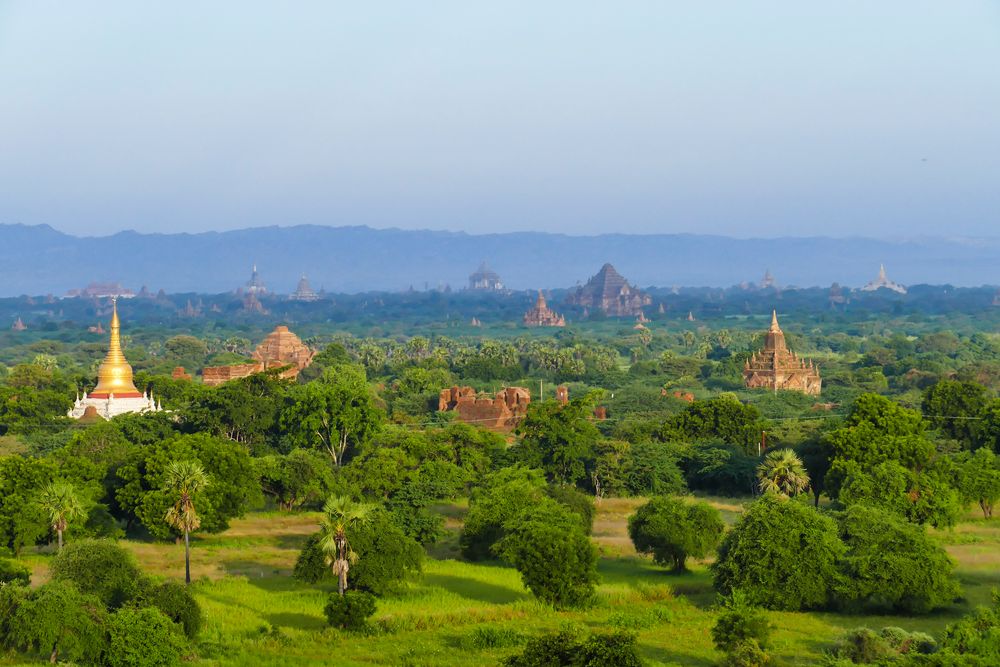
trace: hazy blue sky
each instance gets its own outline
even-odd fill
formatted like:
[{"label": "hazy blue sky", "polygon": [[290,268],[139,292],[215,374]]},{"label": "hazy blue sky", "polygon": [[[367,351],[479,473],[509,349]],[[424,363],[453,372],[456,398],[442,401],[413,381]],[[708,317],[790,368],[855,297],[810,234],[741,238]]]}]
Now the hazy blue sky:
[{"label": "hazy blue sky", "polygon": [[485,231],[534,229],[567,232],[708,232],[744,236],[828,234],[893,236],[920,234],[1000,235],[1000,2],[976,0],[550,1],[190,2],[0,0],[0,222],[45,223],[72,233],[202,230],[299,223]]}]

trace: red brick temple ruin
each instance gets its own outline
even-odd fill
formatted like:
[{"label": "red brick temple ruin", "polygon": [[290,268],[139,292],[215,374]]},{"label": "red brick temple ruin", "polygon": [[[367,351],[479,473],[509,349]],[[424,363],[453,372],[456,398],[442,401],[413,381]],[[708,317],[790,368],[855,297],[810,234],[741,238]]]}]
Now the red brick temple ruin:
[{"label": "red brick temple ruin", "polygon": [[541,290],[539,290],[535,305],[524,314],[523,321],[526,326],[543,327],[565,327],[565,318],[561,315],[551,310],[547,305],[546,300]]},{"label": "red brick temple ruin", "polygon": [[203,383],[209,386],[215,386],[228,381],[245,377],[274,368],[288,367],[279,374],[282,379],[291,379],[296,377],[300,371],[309,365],[315,355],[315,351],[308,347],[284,325],[278,325],[258,346],[252,354],[253,362],[226,366],[209,367],[203,368]]},{"label": "red brick temple ruin", "polygon": [[467,386],[462,387],[454,386],[440,392],[438,409],[442,412],[455,412],[455,418],[459,421],[499,432],[510,432],[525,415],[531,400],[529,390],[521,387],[507,387],[496,393],[495,397],[480,395],[471,387]]}]

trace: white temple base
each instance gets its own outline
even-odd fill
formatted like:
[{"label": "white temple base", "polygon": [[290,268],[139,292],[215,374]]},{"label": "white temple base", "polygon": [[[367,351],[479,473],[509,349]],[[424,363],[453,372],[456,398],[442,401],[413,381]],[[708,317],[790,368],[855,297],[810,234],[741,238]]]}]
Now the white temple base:
[{"label": "white temple base", "polygon": [[119,398],[112,395],[108,398],[92,398],[85,395],[75,401],[74,406],[67,414],[68,417],[76,419],[82,418],[88,406],[93,406],[99,415],[106,420],[122,414],[133,413],[160,412],[163,408],[150,396]]}]

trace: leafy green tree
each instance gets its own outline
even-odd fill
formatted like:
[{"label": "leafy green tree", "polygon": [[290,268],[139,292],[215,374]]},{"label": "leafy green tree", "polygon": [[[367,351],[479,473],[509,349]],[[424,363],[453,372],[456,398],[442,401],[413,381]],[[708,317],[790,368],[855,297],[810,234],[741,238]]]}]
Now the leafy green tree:
[{"label": "leafy green tree", "polygon": [[959,464],[958,489],[965,503],[977,503],[983,513],[985,519],[992,518],[994,505],[1000,498],[1000,459],[991,449],[981,448],[971,454],[967,454]]},{"label": "leafy green tree", "polygon": [[118,610],[108,618],[108,646],[105,658],[108,667],[171,667],[180,665],[183,643],[175,628],[174,623],[155,607],[148,607],[138,609],[128,607]]},{"label": "leafy green tree", "polygon": [[96,662],[103,648],[101,627],[104,621],[105,610],[99,599],[91,595],[83,594],[70,584],[56,581],[45,585],[23,598],[11,616],[9,638],[10,643],[21,650],[46,656],[53,665],[61,657],[73,661]]},{"label": "leafy green tree", "polygon": [[669,566],[675,571],[685,571],[687,557],[704,558],[717,547],[725,526],[717,509],[702,501],[690,503],[678,498],[660,496],[652,499],[642,506],[629,518],[628,525],[629,535],[638,553],[652,554],[655,562],[661,565]]},{"label": "leafy green tree", "polygon": [[31,573],[31,569],[26,565],[15,559],[4,558],[0,558],[0,586],[7,584],[21,584],[26,586],[30,583]]},{"label": "leafy green tree", "polygon": [[62,551],[63,541],[63,534],[67,527],[69,521],[81,518],[86,514],[73,486],[63,482],[57,482],[47,485],[43,490],[38,501],[43,511],[48,515],[51,527],[57,533],[58,545],[58,550]]},{"label": "leafy green tree", "polygon": [[517,426],[517,433],[520,437],[518,449],[520,459],[530,466],[543,469],[550,480],[560,484],[574,484],[585,476],[587,463],[593,456],[594,448],[601,434],[593,422],[593,412],[597,399],[597,394],[592,393],[583,397],[574,399],[563,405],[555,401],[546,401],[530,403],[525,419]]},{"label": "leafy green tree", "polygon": [[67,545],[52,562],[51,575],[53,581],[70,583],[85,594],[96,596],[105,607],[116,608],[131,600],[139,591],[141,572],[132,554],[115,542],[108,540],[78,540]]},{"label": "leafy green tree", "polygon": [[838,499],[841,504],[848,507],[860,504],[880,508],[900,515],[915,523],[928,523],[936,527],[947,527],[955,524],[962,508],[958,492],[944,479],[933,470],[922,472],[914,472],[893,461],[877,464],[866,470],[853,463],[843,469],[847,472]]},{"label": "leafy green tree", "polygon": [[955,665],[969,665],[974,666],[996,664],[1000,657],[1000,643],[996,640],[1000,633],[1000,592],[994,590],[992,598],[992,606],[978,608],[972,613],[947,627],[941,639],[939,651],[934,655],[938,662],[930,663],[944,667]]},{"label": "leafy green tree", "polygon": [[262,492],[274,498],[280,510],[288,511],[306,504],[316,503],[327,496],[334,483],[329,459],[317,452],[301,449],[296,449],[286,455],[272,455],[254,459],[254,463],[261,482]]},{"label": "leafy green tree", "polygon": [[277,439],[277,425],[279,409],[286,390],[287,381],[279,379],[276,370],[263,373],[259,373],[214,387],[204,387],[181,413],[184,430],[194,433],[207,433],[236,442],[249,448],[258,448]]},{"label": "leafy green tree", "polygon": [[200,605],[187,587],[173,581],[167,581],[154,585],[147,585],[147,590],[141,594],[139,606],[151,606],[156,608],[172,621],[178,624],[188,638],[195,639],[202,625],[202,613]]},{"label": "leafy green tree", "polygon": [[751,493],[756,486],[755,475],[758,458],[747,454],[739,446],[716,443],[700,443],[680,449],[680,465],[684,471],[687,484],[690,488],[718,494],[739,496]]},{"label": "leafy green tree", "polygon": [[859,505],[848,508],[839,519],[840,536],[847,548],[841,567],[845,575],[838,597],[846,606],[858,606],[884,612],[925,613],[951,603],[959,593],[958,583],[953,574],[954,564],[943,548],[934,542],[922,527],[911,524],[885,511]]},{"label": "leafy green tree", "polygon": [[961,442],[967,448],[972,448],[977,440],[977,419],[986,407],[989,401],[986,388],[977,383],[952,380],[942,380],[925,391],[921,407],[924,415],[932,424],[948,437]]},{"label": "leafy green tree", "polygon": [[766,494],[749,506],[731,531],[726,534],[719,549],[718,559],[712,566],[715,587],[722,595],[729,595],[736,589],[742,590],[750,603],[772,609],[795,610],[825,607],[831,602],[840,580],[838,565],[846,549],[839,539],[835,522],[807,505],[772,494]]},{"label": "leafy green tree", "polygon": [[356,449],[368,442],[383,420],[383,414],[376,406],[362,371],[349,365],[326,370],[320,380],[296,387],[289,392],[288,401],[281,413],[280,423],[293,445],[304,447],[315,447],[327,452],[337,467],[342,466],[347,451],[352,448]]},{"label": "leafy green tree", "polygon": [[723,394],[718,397],[705,401],[694,401],[686,409],[666,423],[661,433],[661,439],[666,441],[679,440],[692,440],[706,442],[721,442],[739,447],[746,453],[756,455],[762,432],[768,428],[756,407],[743,404],[732,394]]},{"label": "leafy green tree", "polygon": [[504,537],[493,546],[494,552],[518,569],[526,586],[536,597],[558,608],[585,604],[593,598],[597,578],[597,552],[576,516],[555,502],[528,507],[504,524]]},{"label": "leafy green tree", "polygon": [[804,492],[809,488],[810,480],[802,462],[792,450],[786,449],[771,450],[766,454],[762,463],[757,469],[757,477],[759,481],[759,488],[762,493],[773,493],[786,497],[792,497]]},{"label": "leafy green tree", "polygon": [[976,432],[976,441],[978,446],[989,448],[996,453],[1000,455],[1000,400],[995,399],[989,402],[981,413]]},{"label": "leafy green tree", "polygon": [[14,455],[0,458],[0,546],[9,549],[16,557],[24,546],[31,545],[48,533],[48,518],[36,500],[42,489],[52,481],[56,473],[56,467],[51,461]]},{"label": "leafy green tree", "polygon": [[676,453],[662,443],[645,440],[631,443],[624,455],[621,472],[625,489],[628,494],[634,496],[646,496],[684,493],[687,489],[684,477],[679,467]]},{"label": "leafy green tree", "polygon": [[531,505],[541,502],[545,495],[545,479],[541,472],[518,465],[500,470],[488,476],[484,485],[473,491],[460,538],[460,544],[463,556],[471,560],[483,560],[493,555],[492,546],[504,536],[504,525],[512,518]]},{"label": "leafy green tree", "polygon": [[833,451],[828,442],[820,438],[810,438],[795,449],[810,479],[810,488],[813,494],[814,506],[818,507],[820,497],[825,490],[825,479],[832,462]]},{"label": "leafy green tree", "polygon": [[163,482],[164,491],[176,498],[165,514],[164,519],[168,525],[183,534],[185,547],[185,584],[191,584],[190,568],[190,533],[201,527],[201,520],[195,507],[195,497],[210,485],[209,477],[199,463],[188,461],[177,461],[170,464],[166,469]]},{"label": "leafy green tree", "polygon": [[343,596],[347,588],[349,566],[358,562],[358,553],[351,548],[347,532],[363,525],[370,520],[370,516],[374,510],[374,506],[355,502],[346,497],[331,497],[324,506],[321,523],[322,535],[321,547],[326,555],[326,559],[331,568],[332,573],[338,578],[338,593]]}]

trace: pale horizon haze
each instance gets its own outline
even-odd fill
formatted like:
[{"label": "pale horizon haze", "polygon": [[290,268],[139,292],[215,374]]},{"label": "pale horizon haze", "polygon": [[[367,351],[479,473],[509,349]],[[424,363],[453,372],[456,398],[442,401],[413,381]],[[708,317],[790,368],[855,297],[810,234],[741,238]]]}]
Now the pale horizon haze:
[{"label": "pale horizon haze", "polygon": [[45,224],[75,235],[102,235],[128,229],[144,232],[195,232],[275,225],[358,225],[471,232],[538,231],[565,233],[702,233],[741,237],[806,236],[1000,236],[1000,2],[871,1],[569,2],[249,2],[180,3],[0,1],[0,223]]}]

